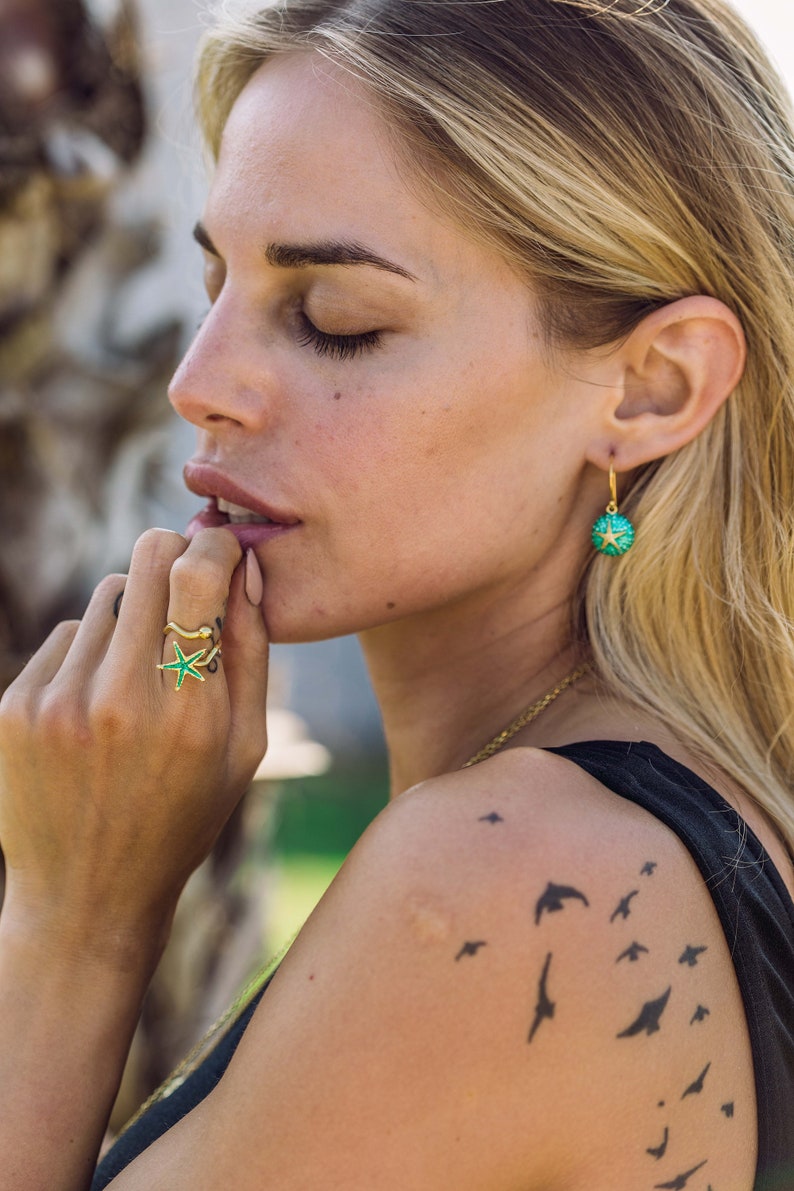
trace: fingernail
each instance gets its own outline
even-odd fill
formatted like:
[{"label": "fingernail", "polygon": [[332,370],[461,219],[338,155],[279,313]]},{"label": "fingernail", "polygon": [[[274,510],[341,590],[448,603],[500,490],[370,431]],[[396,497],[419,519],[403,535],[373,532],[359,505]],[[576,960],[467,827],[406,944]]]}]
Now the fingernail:
[{"label": "fingernail", "polygon": [[262,574],[256,556],[250,547],[246,552],[245,575],[245,589],[248,600],[253,606],[259,606],[263,596],[263,583]]}]

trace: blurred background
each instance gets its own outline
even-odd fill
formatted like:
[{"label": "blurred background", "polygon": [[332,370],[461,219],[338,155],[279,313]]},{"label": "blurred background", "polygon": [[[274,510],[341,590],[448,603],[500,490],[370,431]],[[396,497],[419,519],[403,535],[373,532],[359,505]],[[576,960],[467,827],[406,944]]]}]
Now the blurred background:
[{"label": "blurred background", "polygon": [[[181,530],[200,503],[181,486],[181,466],[192,450],[192,429],[175,419],[165,397],[167,382],[205,309],[200,257],[190,234],[202,207],[206,176],[192,117],[191,72],[207,6],[194,0],[0,0],[0,519],[0,691],[59,620],[80,615],[95,582],[108,571],[125,571],[135,537],[151,524]],[[264,960],[285,946],[333,877],[349,848],[386,799],[385,759],[378,715],[356,641],[343,639],[304,646],[274,647],[270,714],[271,748],[254,784],[214,852],[186,889],[171,941],[146,1003],[113,1122],[118,1127],[226,1006]],[[761,35],[788,81],[794,79],[794,11],[789,0],[738,0],[737,6]]]}]

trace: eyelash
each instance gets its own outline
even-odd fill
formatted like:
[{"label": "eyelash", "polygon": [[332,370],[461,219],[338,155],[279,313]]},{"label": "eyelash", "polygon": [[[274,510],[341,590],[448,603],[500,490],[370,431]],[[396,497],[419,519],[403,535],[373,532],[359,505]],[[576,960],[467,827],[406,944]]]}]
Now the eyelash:
[{"label": "eyelash", "polygon": [[380,332],[372,331],[351,335],[329,334],[318,329],[302,311],[300,317],[302,329],[297,341],[301,345],[312,346],[318,355],[331,357],[340,360],[352,359],[378,347],[382,344]]}]

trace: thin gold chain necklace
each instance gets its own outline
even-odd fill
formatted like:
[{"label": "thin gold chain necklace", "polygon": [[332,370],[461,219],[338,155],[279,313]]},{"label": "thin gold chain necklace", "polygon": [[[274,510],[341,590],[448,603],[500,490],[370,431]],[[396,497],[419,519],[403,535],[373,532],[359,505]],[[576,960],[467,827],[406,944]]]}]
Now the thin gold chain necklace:
[{"label": "thin gold chain necklace", "polygon": [[488,758],[501,749],[503,745],[519,731],[535,719],[567,689],[579,680],[593,665],[589,662],[584,662],[567,675],[552,689],[524,710],[506,727],[495,736],[460,768],[464,768],[472,766]]}]

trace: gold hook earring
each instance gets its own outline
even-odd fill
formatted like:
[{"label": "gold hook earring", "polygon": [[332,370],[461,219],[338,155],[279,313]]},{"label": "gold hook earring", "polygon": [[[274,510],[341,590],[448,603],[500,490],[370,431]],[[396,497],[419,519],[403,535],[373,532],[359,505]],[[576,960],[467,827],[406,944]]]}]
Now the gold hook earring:
[{"label": "gold hook earring", "polygon": [[595,548],[603,554],[613,556],[625,554],[633,545],[635,538],[635,530],[630,520],[618,512],[616,475],[613,462],[615,456],[610,456],[609,468],[610,500],[603,515],[598,518],[592,528],[591,539]]}]

